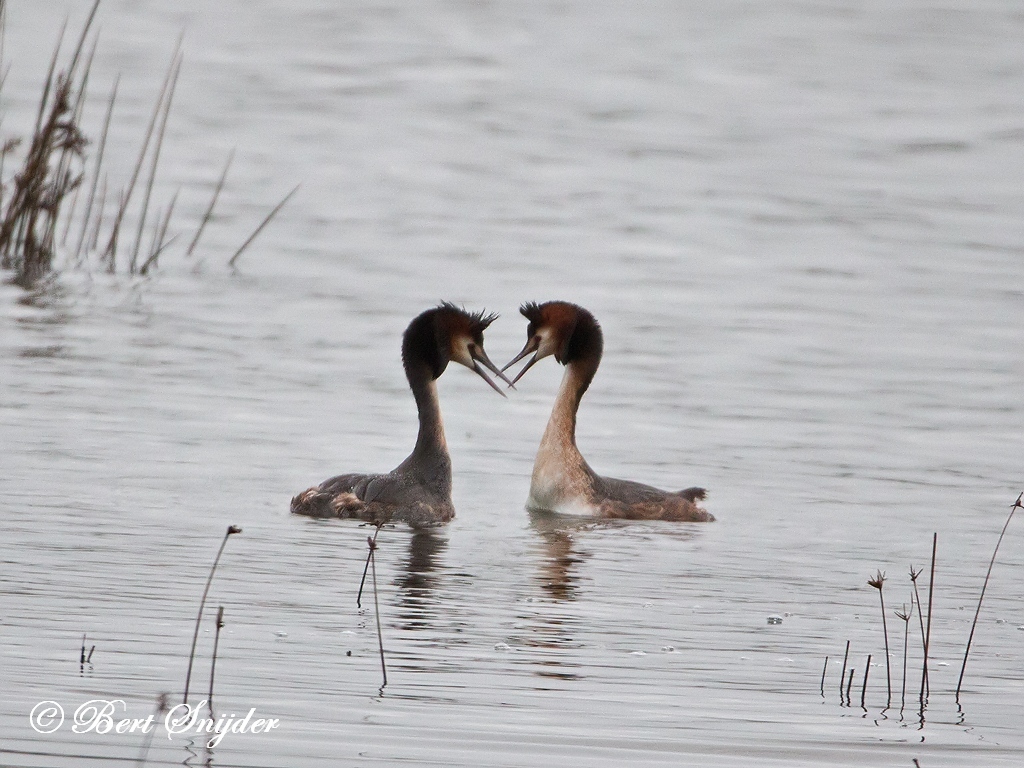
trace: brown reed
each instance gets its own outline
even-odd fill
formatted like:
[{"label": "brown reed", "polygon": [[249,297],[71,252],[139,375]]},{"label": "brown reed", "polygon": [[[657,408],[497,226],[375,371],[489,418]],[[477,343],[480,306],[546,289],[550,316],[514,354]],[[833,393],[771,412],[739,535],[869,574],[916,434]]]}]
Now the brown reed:
[{"label": "brown reed", "polygon": [[935,571],[937,544],[937,531],[933,535],[933,543],[930,567],[930,575],[928,593],[928,606],[924,645],[924,651],[921,694],[922,710],[927,695],[930,695],[930,684],[928,672],[928,662],[930,646],[930,635],[932,623]]},{"label": "brown reed", "polygon": [[224,612],[224,606],[219,606],[216,620],[214,644],[213,648],[210,672],[208,701],[208,706],[212,715],[213,709],[214,680],[220,632],[225,625],[223,620]]},{"label": "brown reed", "polygon": [[1024,499],[1024,492],[1022,492],[1011,506],[1009,515],[997,540],[985,577],[966,646],[965,652],[956,690],[956,697],[958,701],[965,672],[968,657],[979,617],[982,604],[999,548],[1007,529],[1017,509],[1022,507],[1022,499]]},{"label": "brown reed", "polygon": [[215,187],[213,195],[194,236],[186,251],[186,256],[191,256],[207,224],[212,217],[213,212],[225,182],[228,171],[232,163],[235,152],[235,147],[230,152],[220,177]]},{"label": "brown reed", "polygon": [[301,185],[296,185],[267,215],[245,242],[241,245],[228,262],[228,266],[232,267],[243,252],[255,239],[259,234],[269,223],[272,219],[284,206],[293,195],[297,192]]},{"label": "brown reed", "polygon": [[[917,581],[924,569],[915,569],[912,564],[910,567],[910,576],[914,590],[912,602],[912,610],[915,603],[917,607],[917,613],[919,620],[923,656],[927,656],[927,645],[924,618],[923,610],[919,592]],[[922,685],[927,686],[927,673],[926,666],[922,678]]]},{"label": "brown reed", "polygon": [[905,706],[905,701],[907,674],[908,642],[909,628],[909,622],[912,612],[907,613],[905,604],[903,604],[903,611],[893,611],[897,617],[903,620],[905,628],[904,637],[903,659],[901,693],[901,713]]},{"label": "brown reed", "polygon": [[866,709],[865,703],[868,678],[872,656],[869,654],[866,662],[862,687],[861,708]]},{"label": "brown reed", "polygon": [[[58,72],[57,68],[66,22],[52,56],[31,139],[20,169],[11,180],[11,195],[0,198],[0,267],[15,270],[14,284],[31,287],[50,272],[54,256],[57,223],[64,201],[80,186],[82,175],[71,170],[74,163],[82,160],[87,141],[77,122],[85,85],[75,88],[79,77],[78,64],[99,5],[96,0],[84,25],[68,67]],[[5,142],[0,152],[3,159],[19,145],[19,140]],[[88,73],[81,75],[83,84]],[[0,187],[5,186],[0,176]]]},{"label": "brown reed", "polygon": [[370,553],[369,559],[371,566],[374,602],[380,656],[382,671],[383,681],[379,691],[382,693],[387,684],[387,676],[381,626],[375,563],[375,553],[377,546],[375,538],[366,537]]},{"label": "brown reed", "polygon": [[189,659],[184,692],[183,703],[187,704],[195,652],[202,615],[209,590],[212,581],[221,556],[228,540],[231,535],[242,533],[242,529],[233,525],[229,525],[213,563],[203,592],[196,619]]},{"label": "brown reed", "polygon": [[887,687],[887,709],[891,704],[892,693],[891,688],[891,674],[889,652],[889,646],[885,608],[884,604],[883,587],[886,579],[884,572],[878,570],[874,579],[869,579],[868,584],[877,589],[880,598],[882,615],[886,657]]},{"label": "brown reed", "polygon": [[366,560],[357,596],[357,608],[361,608],[361,598],[370,564],[371,559],[376,548],[376,540],[383,524],[377,524],[375,533],[371,540],[368,537],[369,546]]},{"label": "brown reed", "polygon": [[841,701],[842,703],[843,693],[843,688],[846,676],[847,666],[850,647],[850,641],[847,640],[844,654],[842,670],[840,677],[839,686]]}]

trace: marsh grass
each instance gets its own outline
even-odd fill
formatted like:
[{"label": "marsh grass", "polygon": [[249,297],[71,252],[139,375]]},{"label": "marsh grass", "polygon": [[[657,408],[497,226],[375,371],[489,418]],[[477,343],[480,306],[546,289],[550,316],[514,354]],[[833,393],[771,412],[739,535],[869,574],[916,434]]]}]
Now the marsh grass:
[{"label": "marsh grass", "polygon": [[[82,126],[98,37],[91,32],[102,0],[95,0],[66,64],[62,64],[63,29],[52,54],[33,129],[28,137],[0,137],[0,268],[14,272],[10,281],[27,289],[35,287],[56,271],[74,269],[94,269],[113,274],[146,275],[158,267],[161,255],[183,235],[171,230],[180,189],[165,206],[156,201],[160,160],[177,82],[183,65],[182,38],[176,43],[127,182],[120,188],[107,172],[106,163],[111,157],[109,139],[121,78],[114,79],[106,104],[99,140],[94,144]],[[184,255],[191,256],[213,215],[234,155],[232,150]],[[272,209],[227,261],[231,268],[299,188],[295,187]],[[0,0],[0,39],[5,31],[5,0]]]},{"label": "marsh grass", "polygon": [[[56,246],[56,234],[62,207],[67,199],[81,184],[83,176],[81,169],[87,140],[78,124],[84,102],[89,64],[78,68],[99,3],[95,1],[67,67],[58,72],[57,65],[64,34],[63,29],[51,60],[34,128],[18,170],[7,180],[3,175],[9,158],[13,157],[24,142],[20,138],[6,139],[0,147],[0,267],[15,271],[14,283],[28,288],[51,272]],[[0,34],[5,34],[6,7],[0,3]]]}]

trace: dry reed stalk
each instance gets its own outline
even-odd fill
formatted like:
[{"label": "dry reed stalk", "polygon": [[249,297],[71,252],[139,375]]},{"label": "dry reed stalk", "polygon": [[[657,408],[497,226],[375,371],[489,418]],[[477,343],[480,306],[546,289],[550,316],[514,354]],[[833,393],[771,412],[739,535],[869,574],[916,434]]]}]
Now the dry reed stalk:
[{"label": "dry reed stalk", "polygon": [[894,611],[895,615],[899,618],[903,620],[905,626],[903,656],[902,678],[901,691],[901,713],[905,706],[905,701],[907,674],[908,644],[909,626],[909,622],[913,609],[908,614],[904,603],[902,611]]},{"label": "dry reed stalk", "polygon": [[997,540],[986,574],[966,646],[963,662],[956,690],[956,698],[959,698],[969,653],[978,621],[983,600],[1000,545],[1017,508],[1021,508],[1024,497],[1023,491],[1011,506],[1009,515]]},{"label": "dry reed stalk", "polygon": [[926,637],[923,610],[919,592],[917,580],[923,571],[923,569],[915,569],[911,564],[910,571],[910,576],[913,586],[912,611],[915,603],[917,607],[917,615],[919,620],[919,624],[922,647],[922,653],[925,654],[927,650],[926,645]]},{"label": "dry reed stalk", "polygon": [[822,674],[821,679],[821,694],[823,698],[825,695],[824,687],[827,668],[829,657],[830,656],[826,655],[824,662]]},{"label": "dry reed stalk", "polygon": [[378,523],[373,537],[370,541],[368,552],[357,596],[357,608],[361,608],[361,598],[366,578],[370,565],[370,561],[376,548],[376,539],[381,529],[382,525]]},{"label": "dry reed stalk", "polygon": [[145,188],[135,241],[129,261],[129,270],[130,274],[136,274],[136,267],[153,187],[156,175],[167,123],[175,90],[182,64],[182,56],[180,52],[181,41],[179,38],[177,58],[173,65],[173,73],[162,108],[162,113],[151,160],[147,184]]},{"label": "dry reed stalk", "polygon": [[371,567],[375,613],[383,680],[380,690],[382,693],[387,684],[387,676],[381,626],[375,563],[375,553],[377,545],[374,538],[367,537],[370,554],[369,560]]},{"label": "dry reed stalk", "polygon": [[194,659],[200,624],[209,589],[221,556],[228,540],[231,535],[242,533],[242,528],[232,525],[228,527],[212,566],[204,589],[196,619],[194,633],[190,653],[184,692],[183,703],[187,704],[190,684],[190,680]]},{"label": "dry reed stalk", "polygon": [[878,570],[874,579],[869,579],[868,584],[877,589],[880,597],[886,659],[887,685],[887,702],[886,709],[891,705],[891,699],[892,695],[891,686],[891,677],[889,643],[888,638],[886,616],[884,603],[883,588],[885,580],[885,573]]},{"label": "dry reed stalk", "polygon": [[[81,264],[82,247],[85,243],[91,217],[107,142],[108,135],[120,80],[119,73],[115,78],[108,104],[101,132],[101,137],[97,147],[97,154],[85,210],[82,219],[81,230],[75,251],[74,260],[76,266]],[[105,194],[106,181],[104,177],[104,200]],[[97,221],[97,238],[99,229],[99,221]],[[102,210],[99,218],[102,218]]]},{"label": "dry reed stalk", "polygon": [[140,175],[169,87],[180,57],[181,37],[174,50],[171,60],[144,136],[140,152],[127,188],[122,194],[120,203],[113,221],[109,238],[103,254],[103,260],[108,262],[108,271],[113,272],[116,256],[117,245],[120,234],[120,228]]},{"label": "dry reed stalk", "polygon": [[848,680],[846,687],[846,705],[849,706],[850,704],[850,692],[855,673],[855,669],[851,668],[849,671],[849,675]]},{"label": "dry reed stalk", "polygon": [[213,706],[214,681],[220,632],[224,625],[223,617],[224,613],[224,606],[219,606],[216,620],[215,637],[212,656],[210,674],[208,702],[208,706],[212,716]]},{"label": "dry reed stalk", "polygon": [[871,661],[873,657],[869,654],[867,658],[864,674],[862,689],[861,704],[862,709],[866,709],[865,703],[868,678]]},{"label": "dry reed stalk", "polygon": [[[50,62],[33,133],[21,170],[14,175],[12,192],[0,212],[0,266],[16,269],[15,283],[28,288],[52,270],[57,223],[64,199],[78,188],[82,176],[71,172],[72,158],[81,158],[87,142],[76,122],[84,95],[83,87],[73,96],[78,63],[98,7],[97,0],[85,24],[67,69],[58,73],[57,66],[67,22],[64,26]],[[9,142],[2,150],[5,155],[15,146]]]},{"label": "dry reed stalk", "polygon": [[850,641],[848,640],[846,644],[846,648],[844,653],[843,664],[839,684],[839,689],[842,703],[843,693],[843,688],[846,676],[847,666],[850,647]]},{"label": "dry reed stalk", "polygon": [[930,685],[928,667],[928,663],[930,644],[930,634],[932,622],[933,610],[934,581],[937,546],[937,531],[933,536],[933,543],[930,567],[930,576],[928,592],[928,606],[927,617],[924,630],[924,638],[923,643],[924,649],[922,667],[922,679],[920,697],[921,705],[923,710],[925,700],[930,693]]},{"label": "dry reed stalk", "polygon": [[235,148],[231,149],[214,191],[213,195],[196,232],[186,251],[186,256],[191,256],[207,224],[212,217],[213,212],[225,182],[228,171],[233,161],[235,153]]},{"label": "dry reed stalk", "polygon": [[173,242],[177,239],[177,236],[172,237],[169,241],[165,240],[166,234],[169,224],[170,219],[173,213],[180,190],[174,193],[174,195],[162,219],[155,228],[149,254],[146,260],[142,265],[139,271],[140,274],[146,275],[151,266],[155,265],[160,253]]},{"label": "dry reed stalk", "polygon": [[235,253],[228,262],[228,267],[233,267],[236,261],[242,253],[252,242],[271,220],[283,207],[293,195],[297,192],[301,185],[296,185],[270,212],[250,236]]}]

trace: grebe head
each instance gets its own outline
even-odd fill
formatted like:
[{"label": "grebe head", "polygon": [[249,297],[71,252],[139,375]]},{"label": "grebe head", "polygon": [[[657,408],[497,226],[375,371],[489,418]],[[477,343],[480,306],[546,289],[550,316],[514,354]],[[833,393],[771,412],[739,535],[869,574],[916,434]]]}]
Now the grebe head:
[{"label": "grebe head", "polygon": [[497,314],[471,313],[445,301],[440,306],[424,311],[410,323],[403,336],[402,359],[410,377],[415,367],[425,364],[433,381],[441,376],[450,361],[455,361],[474,371],[500,394],[505,395],[485,373],[484,367],[511,385],[508,379],[487,357],[483,344],[483,331],[497,318]]},{"label": "grebe head", "polygon": [[538,361],[548,356],[554,356],[557,362],[564,366],[585,355],[595,355],[600,358],[603,345],[603,339],[599,324],[589,311],[577,305],[562,301],[551,301],[541,304],[530,302],[522,305],[520,311],[529,321],[526,344],[521,352],[501,369],[504,371],[530,354],[535,354],[511,382],[516,382]]}]

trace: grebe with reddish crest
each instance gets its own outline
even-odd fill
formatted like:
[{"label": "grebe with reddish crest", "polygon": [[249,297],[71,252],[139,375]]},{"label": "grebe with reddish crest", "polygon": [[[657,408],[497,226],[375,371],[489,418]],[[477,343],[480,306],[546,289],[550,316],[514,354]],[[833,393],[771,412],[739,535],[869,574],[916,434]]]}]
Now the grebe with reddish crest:
[{"label": "grebe with reddish crest", "polygon": [[456,513],[451,500],[451,464],[444,432],[436,384],[450,361],[455,361],[474,371],[500,394],[505,395],[485,373],[484,367],[512,386],[510,382],[487,357],[483,344],[483,331],[497,318],[496,314],[470,313],[446,302],[420,314],[409,325],[403,335],[402,352],[403,366],[417,406],[419,422],[417,441],[411,454],[396,469],[384,474],[348,474],[336,476],[295,496],[291,502],[291,513],[317,517],[357,518],[378,524],[401,521],[414,525],[448,522]]},{"label": "grebe with reddish crest", "polygon": [[507,369],[533,352],[532,357],[513,380],[513,385],[539,360],[552,355],[566,369],[535,460],[528,503],[529,508],[562,512],[585,512],[603,518],[700,522],[714,521],[714,517],[695,502],[705,499],[706,491],[698,486],[671,493],[636,482],[603,477],[594,472],[579,452],[575,438],[577,410],[599,366],[603,350],[603,334],[597,321],[588,310],[568,302],[552,301],[543,304],[527,303],[519,310],[529,321],[526,347],[501,370]]}]

